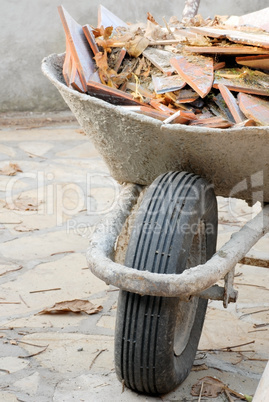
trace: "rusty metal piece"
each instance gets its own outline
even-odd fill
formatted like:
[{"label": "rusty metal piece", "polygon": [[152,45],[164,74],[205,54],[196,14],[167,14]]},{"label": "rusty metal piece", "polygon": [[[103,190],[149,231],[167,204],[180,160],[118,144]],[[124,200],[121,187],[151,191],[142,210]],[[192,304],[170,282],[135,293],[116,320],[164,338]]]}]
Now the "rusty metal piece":
[{"label": "rusty metal piece", "polygon": [[125,221],[137,199],[141,188],[135,185],[129,184],[123,187],[114,210],[107,214],[104,220],[98,224],[92,236],[89,247],[87,251],[87,259],[89,267],[94,274],[101,279],[117,287],[134,293],[151,295],[155,296],[178,297],[184,300],[188,300],[191,295],[198,294],[215,284],[220,278],[224,276],[240,261],[259,239],[269,231],[269,205],[265,207],[259,214],[236,233],[231,238],[211,259],[204,264],[185,270],[181,275],[169,274],[162,274],[152,273],[148,271],[140,271],[112,262],[111,257],[114,252],[114,246],[118,236]]},{"label": "rusty metal piece", "polygon": [[63,6],[59,6],[58,9],[68,43],[69,43],[70,49],[71,54],[80,78],[84,93],[87,91],[87,81],[90,80],[91,76],[95,71],[95,65],[93,59],[93,55],[90,48],[82,29],[81,25],[78,24],[69,14],[64,8]]},{"label": "rusty metal piece", "polygon": [[243,65],[248,67],[256,69],[269,70],[269,55],[260,55],[256,56],[252,56],[236,57],[236,60],[237,64]]},{"label": "rusty metal piece", "polygon": [[239,106],[242,111],[246,116],[248,118],[253,120],[259,124],[259,125],[268,126],[269,124],[269,101],[266,101],[257,97],[256,97],[242,93],[241,92],[238,96]]},{"label": "rusty metal piece", "polygon": [[213,60],[211,57],[197,56],[177,56],[170,60],[171,65],[172,65],[183,79],[203,98],[208,94],[212,87],[214,75],[213,72]]},{"label": "rusty metal piece", "polygon": [[219,84],[218,87],[221,93],[223,98],[229,109],[236,123],[240,123],[247,119],[245,117],[244,115],[240,109],[238,105],[236,100],[233,95],[225,85],[221,84]]}]

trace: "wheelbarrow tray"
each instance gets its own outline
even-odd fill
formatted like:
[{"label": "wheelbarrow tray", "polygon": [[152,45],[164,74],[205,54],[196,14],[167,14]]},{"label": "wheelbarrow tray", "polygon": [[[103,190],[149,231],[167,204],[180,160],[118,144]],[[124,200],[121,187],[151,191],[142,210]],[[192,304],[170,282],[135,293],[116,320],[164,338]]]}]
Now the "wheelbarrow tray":
[{"label": "wheelbarrow tray", "polygon": [[86,133],[91,139],[109,168],[111,175],[120,183],[127,182],[148,185],[158,176],[163,173],[174,170],[192,172],[205,178],[214,185],[216,195],[227,197],[234,197],[244,199],[251,203],[256,201],[255,194],[263,192],[263,200],[260,196],[259,200],[269,202],[269,126],[221,129],[194,127],[178,124],[164,124],[158,120],[126,110],[120,106],[116,106],[86,94],[82,94],[66,86],[62,73],[62,68],[65,55],[52,54],[42,61],[42,71],[56,87]]}]

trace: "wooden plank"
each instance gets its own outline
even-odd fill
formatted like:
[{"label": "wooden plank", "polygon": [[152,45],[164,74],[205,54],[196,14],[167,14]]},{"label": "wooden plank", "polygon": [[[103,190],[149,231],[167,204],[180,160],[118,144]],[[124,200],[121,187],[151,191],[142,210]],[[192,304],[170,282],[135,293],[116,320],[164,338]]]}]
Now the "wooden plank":
[{"label": "wooden plank", "polygon": [[98,98],[106,101],[113,104],[118,105],[141,105],[141,102],[138,101],[134,99],[131,95],[119,90],[109,87],[108,86],[101,83],[90,81],[87,84],[87,91],[89,95],[94,96]]},{"label": "wooden plank", "polygon": [[170,62],[171,64],[186,82],[203,98],[209,93],[212,87],[214,75],[213,74],[213,59],[210,57],[191,55],[189,56],[178,56],[171,59]]},{"label": "wooden plank", "polygon": [[164,76],[152,76],[152,79],[155,91],[158,94],[163,94],[163,93],[176,91],[182,89],[186,84],[186,82],[182,79],[180,75],[176,74],[178,75]]},{"label": "wooden plank", "polygon": [[170,59],[174,56],[174,53],[159,49],[156,49],[152,47],[148,47],[147,49],[143,51],[143,55],[156,67],[162,72],[167,75],[171,75],[175,70],[171,65],[170,63]]},{"label": "wooden plank", "polygon": [[246,116],[248,118],[255,121],[256,122],[260,125],[265,126],[269,125],[269,102],[264,100],[257,97],[242,93],[241,92],[238,96],[239,106],[242,111]]},{"label": "wooden plank", "polygon": [[231,69],[227,69],[219,70],[215,72],[215,79],[213,85],[214,88],[218,88],[218,85],[221,84],[225,85],[229,90],[239,92],[243,92],[247,93],[260,95],[269,96],[269,75],[257,70],[249,70],[245,68],[240,69],[238,68],[233,68]]},{"label": "wooden plank", "polygon": [[221,93],[223,98],[229,109],[236,123],[240,123],[244,121],[246,119],[244,115],[240,109],[238,105],[236,100],[233,95],[225,85],[221,84],[219,84],[218,87]]},{"label": "wooden plank", "polygon": [[269,48],[269,34],[263,34],[255,32],[246,32],[238,30],[224,29],[218,29],[210,27],[191,27],[190,30],[196,33],[215,38],[226,38],[236,43],[238,43],[256,46],[267,48]]},{"label": "wooden plank", "polygon": [[68,43],[69,43],[71,53],[75,64],[78,71],[83,88],[84,92],[88,91],[87,90],[87,82],[91,77],[95,70],[95,64],[93,60],[93,55],[89,45],[81,27],[69,14],[63,7],[64,6],[59,6],[58,9]]},{"label": "wooden plank", "polygon": [[265,49],[249,46],[243,46],[231,45],[229,46],[185,46],[184,49],[185,50],[192,53],[207,54],[217,54],[238,55],[269,55],[269,51]]},{"label": "wooden plank", "polygon": [[240,57],[236,57],[236,62],[241,65],[248,66],[248,67],[256,69],[269,70],[269,55],[259,55],[257,56],[250,56]]},{"label": "wooden plank", "polygon": [[98,12],[98,28],[100,28],[102,26],[106,28],[106,27],[113,26],[114,30],[115,29],[118,27],[127,27],[128,25],[122,20],[102,5],[99,5]]},{"label": "wooden plank", "polygon": [[95,40],[95,36],[94,36],[92,28],[87,24],[82,27],[82,28],[86,38],[89,44],[94,55],[95,55],[100,52],[99,48]]}]

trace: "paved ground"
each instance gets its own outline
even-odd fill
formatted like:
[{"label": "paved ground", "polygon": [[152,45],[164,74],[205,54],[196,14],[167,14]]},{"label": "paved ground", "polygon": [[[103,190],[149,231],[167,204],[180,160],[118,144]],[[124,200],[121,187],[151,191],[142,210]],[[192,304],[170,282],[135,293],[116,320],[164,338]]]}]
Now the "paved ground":
[{"label": "paved ground", "polygon": [[[17,164],[22,171],[12,176],[0,175],[0,334],[0,401],[44,402],[95,401],[197,401],[198,397],[190,396],[191,387],[203,376],[215,376],[235,391],[253,396],[269,355],[269,335],[268,269],[238,264],[236,270],[235,286],[239,293],[238,303],[224,310],[220,302],[210,302],[194,368],[187,380],[175,391],[158,399],[139,395],[126,389],[122,393],[122,386],[115,376],[113,360],[113,335],[118,292],[93,276],[86,267],[85,252],[90,234],[96,223],[112,206],[119,187],[110,177],[107,169],[91,142],[86,138],[73,119],[62,119],[59,124],[52,124],[51,117],[43,116],[43,120],[21,121],[16,126],[8,119],[0,132],[0,169],[4,169],[9,163]],[[228,240],[232,232],[239,229],[247,218],[259,210],[258,206],[251,209],[243,202],[219,198],[220,221],[219,228],[219,246]],[[56,303],[74,299],[90,300],[94,305],[103,307],[99,313],[91,315],[71,313],[38,315],[41,310]],[[259,242],[251,252],[256,257],[268,256],[268,236]],[[211,400],[224,401],[228,398],[223,394]],[[227,347],[234,347],[227,352]]]}]

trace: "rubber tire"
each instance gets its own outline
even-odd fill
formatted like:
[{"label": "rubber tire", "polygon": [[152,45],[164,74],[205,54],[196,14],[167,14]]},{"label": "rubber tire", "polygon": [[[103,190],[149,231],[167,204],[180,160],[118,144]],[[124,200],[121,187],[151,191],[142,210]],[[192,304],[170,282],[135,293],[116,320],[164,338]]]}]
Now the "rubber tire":
[{"label": "rubber tire", "polygon": [[[217,233],[217,204],[213,189],[205,180],[196,175],[183,172],[170,172],[158,177],[148,189],[138,210],[126,253],[125,265],[140,270],[146,270],[159,273],[178,274],[190,267],[206,261],[215,253]],[[177,312],[181,309],[188,309],[188,303],[180,301],[176,298],[144,296],[120,290],[118,301],[115,336],[115,367],[117,376],[128,387],[137,392],[153,395],[158,395],[168,393],[183,382],[191,370],[198,346],[207,306],[207,300],[196,298],[197,302],[191,309],[193,318],[188,327],[183,347],[179,354],[175,354],[176,334],[184,333],[183,322]],[[195,227],[203,228],[202,234],[195,234]],[[197,237],[199,245],[194,247]]]}]

